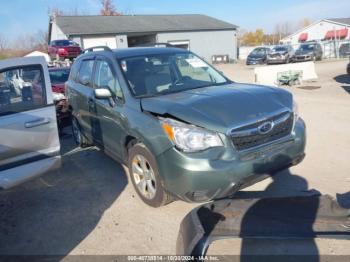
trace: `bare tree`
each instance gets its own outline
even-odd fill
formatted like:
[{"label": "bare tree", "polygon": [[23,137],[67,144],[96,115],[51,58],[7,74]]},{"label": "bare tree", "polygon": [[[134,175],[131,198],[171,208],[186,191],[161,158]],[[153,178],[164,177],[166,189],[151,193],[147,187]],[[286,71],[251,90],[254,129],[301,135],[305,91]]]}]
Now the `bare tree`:
[{"label": "bare tree", "polygon": [[57,7],[49,7],[48,10],[48,14],[51,16],[60,16],[65,15],[65,12]]},{"label": "bare tree", "polygon": [[4,50],[8,48],[8,42],[6,38],[1,34],[0,35],[0,51]]},{"label": "bare tree", "polygon": [[19,35],[14,41],[13,45],[14,49],[21,50],[28,52],[35,50],[46,52],[47,50],[48,34],[46,31],[38,30],[37,32]]},{"label": "bare tree", "polygon": [[117,11],[115,6],[112,2],[111,0],[101,0],[102,9],[100,11],[100,15],[107,16],[111,16],[122,15],[121,13]]},{"label": "bare tree", "polygon": [[312,23],[310,19],[306,18],[302,19],[299,23],[298,22],[297,29],[301,29],[310,25],[312,24],[310,23]]},{"label": "bare tree", "polygon": [[86,15],[89,13],[82,10],[81,10],[77,7],[72,8],[67,10],[63,10],[57,7],[49,7],[48,10],[48,15],[51,16],[71,16]]}]

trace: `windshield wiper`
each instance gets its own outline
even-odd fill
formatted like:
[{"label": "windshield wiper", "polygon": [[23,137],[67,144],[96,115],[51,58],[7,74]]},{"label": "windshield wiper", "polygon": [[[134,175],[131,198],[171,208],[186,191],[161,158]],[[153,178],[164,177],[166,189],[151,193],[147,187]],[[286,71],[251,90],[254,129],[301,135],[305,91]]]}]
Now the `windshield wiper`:
[{"label": "windshield wiper", "polygon": [[219,86],[231,83],[228,81],[224,82],[218,83],[215,82],[205,85],[195,87],[186,89],[187,90],[202,88],[213,86]]}]

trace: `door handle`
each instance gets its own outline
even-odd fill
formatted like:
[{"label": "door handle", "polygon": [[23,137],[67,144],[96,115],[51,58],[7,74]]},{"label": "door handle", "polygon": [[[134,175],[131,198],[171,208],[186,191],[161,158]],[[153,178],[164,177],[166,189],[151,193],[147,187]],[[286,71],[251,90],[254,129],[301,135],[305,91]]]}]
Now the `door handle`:
[{"label": "door handle", "polygon": [[48,118],[40,118],[38,119],[37,119],[33,121],[26,122],[24,125],[25,125],[25,128],[32,128],[38,126],[44,125],[50,123],[50,119]]}]

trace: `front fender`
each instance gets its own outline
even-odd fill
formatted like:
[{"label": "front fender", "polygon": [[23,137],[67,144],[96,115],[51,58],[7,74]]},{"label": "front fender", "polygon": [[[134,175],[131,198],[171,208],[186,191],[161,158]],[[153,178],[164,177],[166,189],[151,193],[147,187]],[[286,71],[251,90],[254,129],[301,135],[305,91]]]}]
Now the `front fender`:
[{"label": "front fender", "polygon": [[[124,138],[124,146],[127,141],[129,137],[133,137],[137,140],[141,142],[150,150],[152,154],[156,157],[169,149],[175,145],[171,142],[168,138],[164,131],[158,118],[148,113],[141,112],[137,113],[133,112],[134,113],[128,115],[133,117],[128,118],[128,127],[126,127],[127,131]],[[127,151],[126,153],[123,159],[127,159]]]}]

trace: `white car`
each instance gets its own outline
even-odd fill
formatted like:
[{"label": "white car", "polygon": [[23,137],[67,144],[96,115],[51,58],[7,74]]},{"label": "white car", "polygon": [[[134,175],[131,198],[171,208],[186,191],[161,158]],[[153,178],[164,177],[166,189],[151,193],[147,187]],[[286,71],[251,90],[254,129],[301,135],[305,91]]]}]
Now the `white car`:
[{"label": "white car", "polygon": [[[46,62],[43,57],[26,57],[4,60],[0,61],[0,189],[7,189],[52,170],[59,168],[61,163],[60,150],[55,108],[53,100],[50,80]],[[13,86],[15,82],[22,83],[20,88]],[[15,77],[16,81],[9,81],[9,76]]]}]

